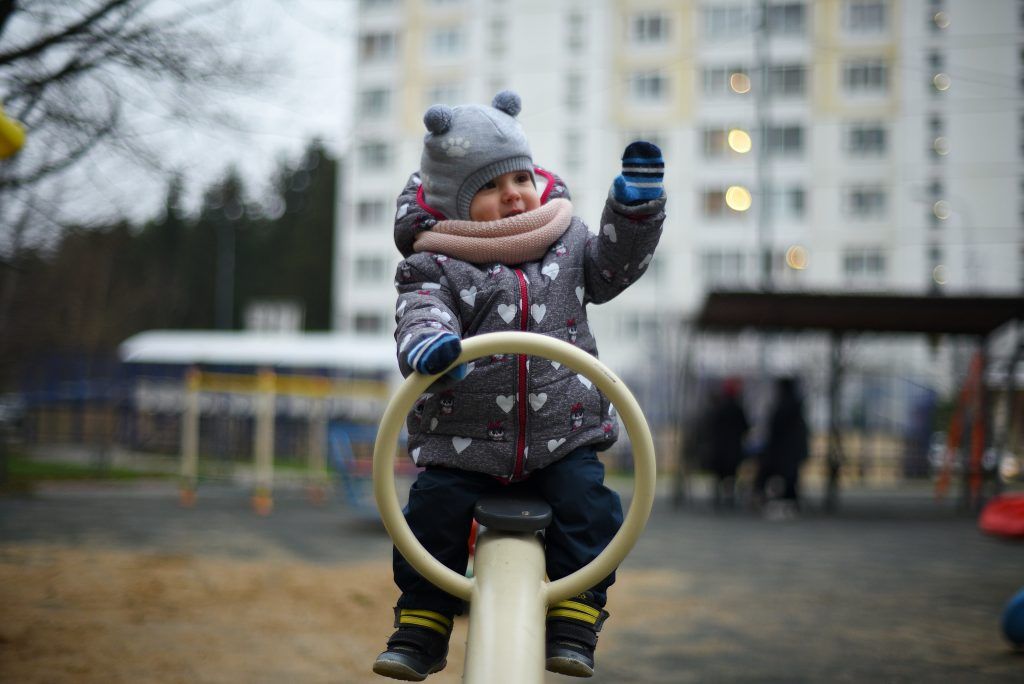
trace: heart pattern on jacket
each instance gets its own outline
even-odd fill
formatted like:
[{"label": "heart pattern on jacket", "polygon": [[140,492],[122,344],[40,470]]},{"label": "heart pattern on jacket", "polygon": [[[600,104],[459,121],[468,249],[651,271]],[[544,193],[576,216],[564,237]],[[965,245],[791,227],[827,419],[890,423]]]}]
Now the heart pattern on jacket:
[{"label": "heart pattern on jacket", "polygon": [[457,453],[461,454],[472,442],[472,438],[456,436],[452,438],[452,443]]},{"label": "heart pattern on jacket", "polygon": [[544,406],[549,396],[545,393],[529,393],[529,402],[534,411],[539,411]]},{"label": "heart pattern on jacket", "polygon": [[497,404],[506,414],[510,412],[514,405],[515,401],[514,395],[498,395],[495,400]]},{"label": "heart pattern on jacket", "polygon": [[468,289],[464,289],[460,291],[460,298],[465,302],[471,307],[475,306],[475,299],[478,291],[476,286],[474,285]]},{"label": "heart pattern on jacket", "polygon": [[531,307],[531,314],[534,319],[538,324],[542,321],[546,314],[546,304],[533,304]]},{"label": "heart pattern on jacket", "polygon": [[560,269],[559,265],[555,262],[551,262],[544,266],[540,271],[551,280],[554,281],[557,277],[559,273]]},{"label": "heart pattern on jacket", "polygon": [[515,317],[517,310],[517,306],[503,303],[498,305],[497,310],[499,315],[505,323],[511,323]]},{"label": "heart pattern on jacket", "polygon": [[558,439],[552,439],[547,442],[547,447],[549,452],[552,452],[566,442],[565,438],[560,438]]}]

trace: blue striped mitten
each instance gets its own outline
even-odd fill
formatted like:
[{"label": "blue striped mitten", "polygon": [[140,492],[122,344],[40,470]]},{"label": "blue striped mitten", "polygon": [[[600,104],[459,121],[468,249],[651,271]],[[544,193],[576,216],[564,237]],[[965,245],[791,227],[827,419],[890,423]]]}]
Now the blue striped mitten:
[{"label": "blue striped mitten", "polygon": [[635,205],[659,198],[663,195],[663,184],[664,162],[661,151],[656,145],[643,141],[636,141],[627,146],[622,157],[622,173],[614,179],[613,194],[616,200],[627,205]]},{"label": "blue striped mitten", "polygon": [[[434,375],[443,371],[461,354],[461,340],[457,335],[447,332],[438,332],[437,334],[426,337],[407,352],[406,361],[416,372],[427,375]],[[452,369],[447,375],[456,380],[461,380],[467,373],[466,364],[461,364],[457,367]]]}]

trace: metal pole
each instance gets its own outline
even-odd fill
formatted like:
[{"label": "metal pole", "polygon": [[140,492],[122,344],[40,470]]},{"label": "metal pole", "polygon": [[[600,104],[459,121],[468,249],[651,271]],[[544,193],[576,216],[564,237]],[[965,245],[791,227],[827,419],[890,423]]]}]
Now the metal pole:
[{"label": "metal pole", "polygon": [[768,51],[768,0],[760,0],[758,24],[755,34],[755,50],[759,83],[754,88],[756,128],[758,139],[755,173],[758,201],[756,225],[760,281],[761,290],[768,291],[773,290],[772,275],[772,259],[770,241],[770,208],[769,204],[770,184],[768,178],[768,134],[769,130],[770,70]]},{"label": "metal pole", "polygon": [[478,540],[474,562],[475,579],[471,601],[472,606],[468,630],[464,680],[468,684],[539,684],[544,681],[545,628],[545,593],[543,589],[545,566],[544,551],[536,535],[483,531]]}]

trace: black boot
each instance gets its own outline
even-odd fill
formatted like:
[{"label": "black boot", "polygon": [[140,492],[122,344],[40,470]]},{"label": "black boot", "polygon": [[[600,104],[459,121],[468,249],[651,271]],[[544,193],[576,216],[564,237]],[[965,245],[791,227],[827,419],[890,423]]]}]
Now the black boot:
[{"label": "black boot", "polygon": [[581,594],[571,599],[560,602],[548,608],[546,626],[546,670],[553,672],[574,677],[592,677],[595,668],[594,653],[597,642],[597,636],[609,614],[594,603],[587,594]]},{"label": "black boot", "polygon": [[387,650],[378,656],[373,666],[375,673],[395,679],[409,681],[422,681],[430,674],[440,671],[445,667],[452,622],[451,617],[433,611],[395,608],[395,625],[398,629],[387,641]]}]

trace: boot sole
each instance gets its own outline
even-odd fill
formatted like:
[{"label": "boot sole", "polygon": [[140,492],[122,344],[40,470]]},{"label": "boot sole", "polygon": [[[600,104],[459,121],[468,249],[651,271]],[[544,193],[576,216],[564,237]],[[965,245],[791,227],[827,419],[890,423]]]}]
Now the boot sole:
[{"label": "boot sole", "polygon": [[594,673],[594,669],[578,659],[564,656],[554,656],[546,658],[546,669],[551,672],[568,676],[586,678],[592,677]]},{"label": "boot sole", "polygon": [[424,681],[428,675],[438,672],[444,669],[446,665],[446,660],[443,660],[438,664],[429,669],[426,673],[418,671],[407,664],[398,660],[382,659],[379,657],[375,662],[372,669],[374,673],[394,679],[406,681]]}]

